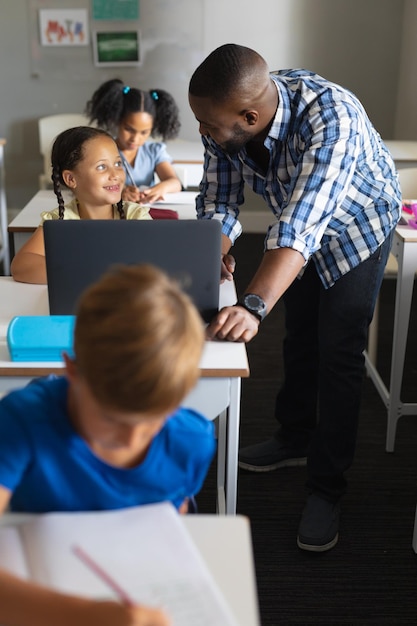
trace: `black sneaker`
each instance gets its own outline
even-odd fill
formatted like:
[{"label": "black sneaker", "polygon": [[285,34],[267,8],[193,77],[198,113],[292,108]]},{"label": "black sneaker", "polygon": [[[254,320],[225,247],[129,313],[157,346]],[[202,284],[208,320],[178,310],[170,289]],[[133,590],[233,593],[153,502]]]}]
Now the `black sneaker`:
[{"label": "black sneaker", "polygon": [[289,447],[275,438],[272,438],[264,442],[243,448],[239,452],[239,459],[238,464],[240,468],[250,471],[257,472],[268,472],[279,468],[295,466],[302,466],[306,465],[306,449],[301,449],[297,450]]},{"label": "black sneaker", "polygon": [[329,550],[335,546],[338,540],[339,521],[340,513],[340,505],[328,501],[313,493],[308,496],[302,515],[298,531],[297,543],[298,547],[304,550],[315,552],[323,552]]}]

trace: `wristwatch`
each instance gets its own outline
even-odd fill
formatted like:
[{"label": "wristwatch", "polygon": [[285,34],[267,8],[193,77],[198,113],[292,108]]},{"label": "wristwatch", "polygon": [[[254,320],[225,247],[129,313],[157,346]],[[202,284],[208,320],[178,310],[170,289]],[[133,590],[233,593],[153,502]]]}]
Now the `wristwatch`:
[{"label": "wristwatch", "polygon": [[253,293],[249,293],[244,295],[242,299],[237,302],[237,305],[241,306],[254,315],[258,318],[260,322],[265,318],[267,312],[267,308],[265,303],[263,299],[259,296]]}]

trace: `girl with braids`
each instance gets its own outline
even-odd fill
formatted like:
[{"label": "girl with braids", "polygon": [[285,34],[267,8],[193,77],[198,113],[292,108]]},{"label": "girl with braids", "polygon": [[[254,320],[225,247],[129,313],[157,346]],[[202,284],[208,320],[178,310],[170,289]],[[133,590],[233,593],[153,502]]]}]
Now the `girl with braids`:
[{"label": "girl with braids", "polygon": [[[95,128],[80,126],[63,131],[55,139],[51,152],[52,170],[52,179],[58,202],[58,208],[41,214],[42,223],[32,236],[14,257],[11,267],[12,276],[17,281],[31,283],[47,283],[43,232],[42,224],[45,220],[54,219],[151,219],[148,208],[131,202],[126,202],[121,199],[121,194],[125,180],[125,173],[117,147],[113,139],[106,131]],[[65,205],[62,193],[62,187],[73,192],[72,200]]]},{"label": "girl with braids", "polygon": [[[86,113],[97,126],[111,132],[115,138],[126,173],[126,185],[122,193],[122,198],[127,201],[152,203],[163,198],[167,192],[177,192],[181,190],[181,184],[172,165],[172,161],[163,142],[148,141],[150,137],[160,136],[163,141],[177,137],[180,126],[178,108],[172,96],[167,91],[156,89],[145,91],[127,86],[119,79],[112,79],[102,84],[95,92],[86,106]],[[155,183],[155,172],[161,182]]]}]

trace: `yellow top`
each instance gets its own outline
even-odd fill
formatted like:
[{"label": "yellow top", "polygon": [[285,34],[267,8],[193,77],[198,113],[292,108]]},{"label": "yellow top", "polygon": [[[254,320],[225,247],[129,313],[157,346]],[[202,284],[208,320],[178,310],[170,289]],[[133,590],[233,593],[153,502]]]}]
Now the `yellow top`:
[{"label": "yellow top", "polygon": [[[153,219],[149,213],[149,207],[144,206],[133,202],[124,202],[123,206],[127,220],[144,219]],[[79,210],[78,212],[77,202],[74,197],[68,204],[65,204],[64,219],[69,220],[80,219]],[[51,211],[45,211],[41,213],[41,224],[46,220],[50,220],[59,219],[59,208],[56,208]],[[119,219],[120,216],[116,205],[113,205],[113,215],[114,219]]]}]

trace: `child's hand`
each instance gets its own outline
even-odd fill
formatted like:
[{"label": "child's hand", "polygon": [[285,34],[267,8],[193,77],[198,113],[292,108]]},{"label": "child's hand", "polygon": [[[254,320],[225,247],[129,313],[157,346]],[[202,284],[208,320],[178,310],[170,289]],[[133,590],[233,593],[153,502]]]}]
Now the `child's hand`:
[{"label": "child's hand", "polygon": [[[114,602],[108,601],[96,601],[91,604],[91,609],[85,612],[86,617],[85,626],[90,626],[97,623],[101,626],[171,626],[172,622],[163,611],[142,606],[128,606]],[[77,622],[79,626],[83,626],[83,618]]]},{"label": "child's hand", "polygon": [[141,190],[139,196],[139,201],[145,204],[151,204],[160,200],[164,200],[164,196],[161,192],[156,186]]},{"label": "child's hand", "polygon": [[140,201],[141,191],[137,187],[130,185],[126,186],[125,186],[122,192],[122,199],[125,201],[133,202],[137,203]]}]

